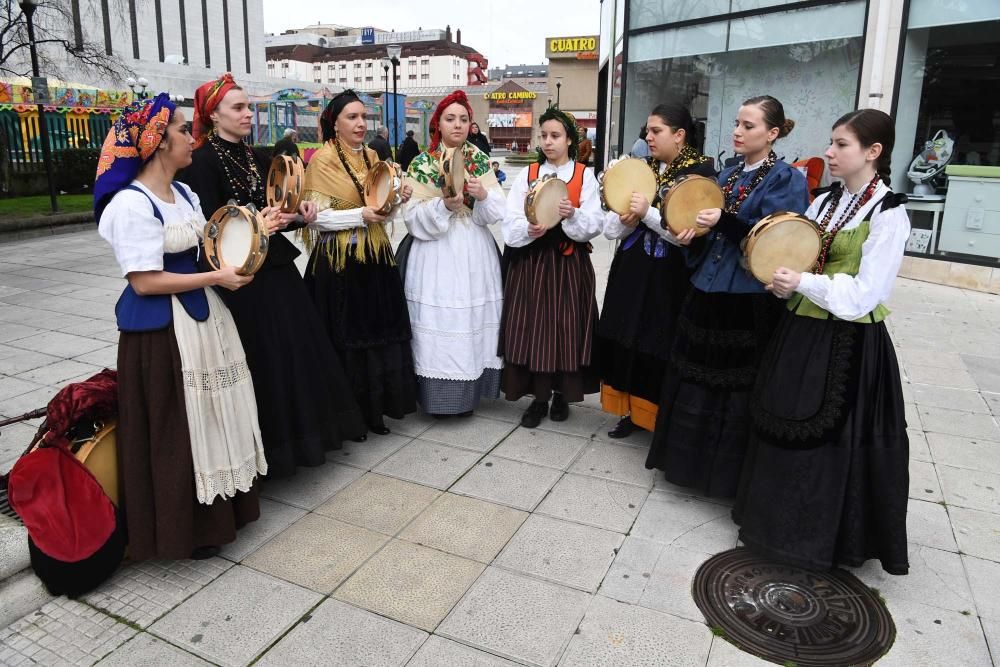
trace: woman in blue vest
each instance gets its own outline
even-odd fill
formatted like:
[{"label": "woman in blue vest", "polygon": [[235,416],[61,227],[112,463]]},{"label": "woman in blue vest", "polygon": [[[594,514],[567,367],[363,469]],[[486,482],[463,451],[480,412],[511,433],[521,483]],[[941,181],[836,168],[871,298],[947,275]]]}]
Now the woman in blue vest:
[{"label": "woman in blue vest", "polygon": [[745,160],[721,172],[718,179],[725,195],[725,209],[706,209],[698,213],[698,224],[711,231],[689,245],[689,259],[695,267],[690,291],[680,312],[670,365],[665,377],[654,435],[646,467],[664,469],[668,482],[696,489],[707,496],[735,496],[749,437],[748,405],[759,362],[780,311],[780,302],[742,266],[741,243],[755,223],[765,216],[779,211],[804,212],[808,204],[807,183],[801,172],[776,157],[773,144],[789,133],[795,124],[786,118],[781,103],[770,95],[747,99],[739,108],[733,132],[734,149]]},{"label": "woman in blue vest", "polygon": [[108,134],[101,151],[94,191],[95,211],[100,235],[111,244],[127,285],[115,309],[120,333],[118,353],[119,417],[117,436],[122,495],[132,560],[202,558],[217,554],[219,545],[235,540],[237,528],[259,517],[256,478],[267,473],[253,386],[240,340],[230,313],[210,286],[236,290],[249,283],[252,278],[236,275],[234,267],[200,274],[197,265],[198,245],[205,223],[197,198],[188,187],[173,181],[176,171],[191,163],[192,141],[183,116],[165,94],[128,106]]}]

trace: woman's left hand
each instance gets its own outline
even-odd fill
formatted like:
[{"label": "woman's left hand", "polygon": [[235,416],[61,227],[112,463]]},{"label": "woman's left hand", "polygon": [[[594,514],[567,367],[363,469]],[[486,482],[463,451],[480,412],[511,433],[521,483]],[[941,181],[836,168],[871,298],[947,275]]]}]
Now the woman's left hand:
[{"label": "woman's left hand", "polygon": [[412,196],[413,190],[412,186],[408,185],[403,185],[401,191],[400,190],[401,203],[407,203]]},{"label": "woman's left hand", "polygon": [[478,201],[484,201],[488,195],[488,191],[486,188],[478,178],[472,177],[466,183],[466,191],[474,198]]},{"label": "woman's left hand", "polygon": [[572,219],[575,214],[576,209],[568,198],[565,197],[560,200],[558,208],[559,214],[562,219],[567,220]]},{"label": "woman's left hand", "polygon": [[318,214],[318,208],[315,202],[311,201],[304,201],[300,203],[299,211],[303,218],[303,222],[306,224],[312,224],[317,220]]},{"label": "woman's left hand", "polygon": [[717,224],[721,217],[722,211],[718,208],[700,210],[696,217],[696,223],[699,227],[708,228],[712,228]]},{"label": "woman's left hand", "polygon": [[801,280],[801,273],[780,266],[775,272],[772,279],[772,283],[765,288],[780,298],[786,299],[791,297],[797,289]]}]

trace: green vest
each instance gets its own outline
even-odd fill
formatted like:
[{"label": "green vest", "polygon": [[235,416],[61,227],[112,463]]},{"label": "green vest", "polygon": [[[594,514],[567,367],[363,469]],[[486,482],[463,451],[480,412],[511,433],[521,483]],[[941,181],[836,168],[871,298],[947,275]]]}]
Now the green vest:
[{"label": "green vest", "polygon": [[[838,232],[831,246],[822,275],[831,276],[839,273],[855,276],[859,273],[862,257],[862,247],[870,233],[870,220],[864,220],[855,228]],[[795,293],[788,301],[787,307],[797,315],[822,319],[838,319],[800,293]],[[873,311],[855,321],[859,323],[877,323],[883,321],[890,311],[883,304],[879,304]]]}]

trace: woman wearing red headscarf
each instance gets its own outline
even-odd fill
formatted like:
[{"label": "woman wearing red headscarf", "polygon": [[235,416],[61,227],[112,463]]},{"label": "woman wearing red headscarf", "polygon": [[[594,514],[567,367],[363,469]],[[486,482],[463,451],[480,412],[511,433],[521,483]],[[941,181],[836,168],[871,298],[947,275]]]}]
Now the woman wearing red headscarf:
[{"label": "woman wearing red headscarf", "polygon": [[[418,385],[418,399],[424,411],[437,417],[471,414],[483,398],[498,398],[502,363],[497,353],[499,329],[503,298],[498,248],[488,226],[502,222],[506,199],[490,165],[488,155],[471,143],[469,134],[472,111],[465,93],[459,90],[441,100],[430,121],[431,147],[412,161],[407,174],[415,192],[403,212],[409,234],[397,252],[413,333],[413,353]],[[449,197],[443,192],[438,170],[446,150],[463,153],[467,180],[465,191]]]},{"label": "woman wearing red headscarf", "polygon": [[[326,461],[326,450],[341,448],[344,438],[362,438],[366,431],[339,359],[323,331],[322,324],[294,261],[301,252],[280,232],[297,217],[283,214],[280,226],[272,231],[266,260],[247,289],[222,294],[239,330],[256,390],[261,431],[272,477],[283,477],[294,474],[296,466],[318,466]],[[250,133],[252,113],[246,93],[227,75],[201,86],[196,93],[193,129],[197,141],[191,165],[178,177],[197,193],[206,219],[231,199],[242,205],[252,204],[262,211],[266,206],[264,184],[270,164],[270,156],[244,142]],[[300,211],[309,219],[315,216],[315,206],[305,203]]]}]

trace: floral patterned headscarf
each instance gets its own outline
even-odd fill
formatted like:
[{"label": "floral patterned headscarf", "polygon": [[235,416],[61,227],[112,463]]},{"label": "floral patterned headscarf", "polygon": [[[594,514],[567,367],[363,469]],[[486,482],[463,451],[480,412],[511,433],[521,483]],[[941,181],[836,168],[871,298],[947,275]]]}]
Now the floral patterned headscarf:
[{"label": "floral patterned headscarf", "polygon": [[213,128],[210,116],[225,96],[230,90],[239,88],[231,73],[227,72],[215,80],[205,83],[196,90],[194,98],[194,115],[192,123],[192,133],[195,140],[195,148],[200,147],[206,140]]},{"label": "floral patterned headscarf", "polygon": [[109,132],[103,144],[98,164],[94,189],[94,207],[96,220],[99,222],[104,209],[114,195],[129,184],[138,174],[142,166],[151,159],[162,140],[176,108],[165,92],[153,98],[134,102],[125,108]]}]

